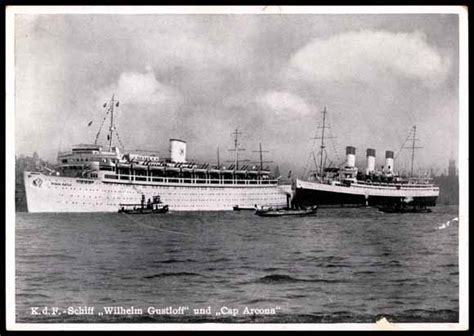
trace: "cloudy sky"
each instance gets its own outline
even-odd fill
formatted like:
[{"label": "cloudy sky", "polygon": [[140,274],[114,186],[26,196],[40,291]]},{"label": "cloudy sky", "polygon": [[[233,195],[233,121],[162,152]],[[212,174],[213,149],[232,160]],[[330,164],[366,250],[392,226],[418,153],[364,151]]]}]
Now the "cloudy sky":
[{"label": "cloudy sky", "polygon": [[[188,142],[188,159],[214,162],[218,145],[222,160],[231,159],[232,132],[237,126],[242,132],[243,157],[256,161],[259,142],[269,152],[266,158],[281,167],[300,173],[313,167],[308,160],[322,117],[321,111],[326,107],[332,140],[328,140],[329,159],[337,164],[344,161],[345,145],[357,147],[357,162],[364,168],[366,147],[376,148],[378,165],[382,165],[385,150],[390,149],[398,153],[412,126],[416,124],[420,147],[415,167],[426,169],[432,167],[441,172],[447,167],[448,158],[458,156],[458,81],[459,65],[458,16],[451,14],[356,15],[333,14],[255,15],[44,15],[16,15],[15,22],[15,69],[16,91],[15,130],[17,154],[30,154],[35,150],[44,158],[55,162],[57,152],[78,143],[93,143],[104,114],[102,104],[114,94],[121,101],[115,118],[121,140],[127,149],[159,150],[161,156],[168,156],[169,138],[179,138]],[[396,168],[407,167],[409,153],[401,153],[397,159]],[[107,142],[103,131],[100,141]]]}]

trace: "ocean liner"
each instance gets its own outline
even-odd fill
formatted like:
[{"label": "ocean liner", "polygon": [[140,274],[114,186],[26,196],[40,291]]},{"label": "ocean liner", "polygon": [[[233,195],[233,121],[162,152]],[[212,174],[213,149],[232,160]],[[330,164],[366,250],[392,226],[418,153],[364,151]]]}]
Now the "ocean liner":
[{"label": "ocean liner", "polygon": [[[161,158],[155,153],[137,151],[124,153],[112,143],[114,135],[121,142],[114,123],[114,108],[120,105],[113,95],[111,100],[104,104],[105,116],[97,134],[94,144],[82,144],[73,146],[72,151],[58,153],[58,167],[46,173],[39,171],[24,171],[24,179],[28,212],[117,212],[121,203],[136,203],[144,197],[149,200],[158,195],[169,207],[170,211],[192,211],[231,210],[236,206],[243,208],[254,207],[254,205],[280,207],[288,206],[291,195],[291,185],[281,185],[278,178],[273,178],[269,167],[264,167],[261,159],[259,166],[239,165],[239,151],[242,150],[238,141],[238,129],[234,134],[235,161],[227,167],[218,163],[213,165],[206,163],[197,163],[186,160],[186,142],[179,139],[170,139],[170,158]],[[97,144],[102,126],[110,115],[110,124],[107,136],[108,146]]]},{"label": "ocean liner", "polygon": [[338,207],[351,206],[376,206],[382,209],[389,209],[395,212],[402,212],[408,209],[423,211],[429,206],[435,206],[440,189],[432,183],[430,177],[413,177],[413,165],[416,146],[416,126],[414,126],[407,140],[411,140],[412,153],[411,158],[411,171],[409,176],[401,176],[394,171],[394,152],[389,150],[385,151],[385,165],[379,169],[375,169],[376,150],[372,148],[367,148],[367,166],[365,171],[360,171],[355,165],[356,148],[352,146],[346,146],[346,159],[344,163],[336,167],[325,167],[324,163],[326,155],[325,131],[328,127],[326,123],[326,109],[324,109],[321,136],[314,139],[321,139],[319,157],[319,164],[316,170],[312,172],[307,180],[297,179],[293,182],[294,194],[292,201],[292,207],[305,207],[313,205]]}]

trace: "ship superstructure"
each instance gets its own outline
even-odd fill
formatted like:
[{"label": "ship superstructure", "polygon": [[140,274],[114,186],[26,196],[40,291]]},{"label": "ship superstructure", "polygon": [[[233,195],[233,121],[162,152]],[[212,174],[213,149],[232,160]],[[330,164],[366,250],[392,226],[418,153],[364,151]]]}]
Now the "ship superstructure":
[{"label": "ship superstructure", "polygon": [[325,152],[325,140],[324,131],[326,127],[326,109],[323,110],[322,136],[316,139],[321,139],[320,152],[320,165],[306,180],[296,179],[294,183],[295,192],[292,202],[294,207],[317,205],[342,207],[347,206],[386,206],[398,209],[407,207],[418,208],[424,208],[436,205],[436,200],[439,195],[439,188],[433,184],[430,177],[413,177],[413,166],[416,136],[416,125],[412,130],[411,136],[408,140],[412,140],[412,152],[411,171],[409,176],[401,176],[395,173],[394,166],[394,152],[390,150],[385,151],[385,165],[380,169],[375,169],[376,153],[375,149],[369,147],[366,152],[367,164],[365,170],[359,170],[356,166],[356,148],[352,146],[346,146],[346,159],[344,163],[336,167],[323,167],[323,156]]},{"label": "ship superstructure", "polygon": [[234,140],[236,156],[235,162],[227,167],[221,164],[197,163],[186,159],[186,142],[180,139],[170,139],[170,158],[163,158],[149,151],[122,152],[117,146],[113,146],[112,139],[116,129],[113,118],[113,108],[119,105],[113,96],[111,101],[104,105],[110,118],[109,134],[107,134],[108,146],[97,144],[98,135],[94,144],[82,144],[74,146],[71,151],[58,153],[58,166],[55,173],[25,172],[24,177],[27,202],[29,212],[116,212],[120,203],[136,203],[144,196],[148,199],[158,194],[164,203],[168,204],[170,210],[188,211],[231,210],[236,206],[244,208],[257,205],[279,207],[288,206],[291,190],[290,185],[280,185],[278,180],[273,178],[269,167],[262,164],[253,166],[247,165],[239,165],[238,155],[239,147],[237,136],[241,133],[236,131]]}]

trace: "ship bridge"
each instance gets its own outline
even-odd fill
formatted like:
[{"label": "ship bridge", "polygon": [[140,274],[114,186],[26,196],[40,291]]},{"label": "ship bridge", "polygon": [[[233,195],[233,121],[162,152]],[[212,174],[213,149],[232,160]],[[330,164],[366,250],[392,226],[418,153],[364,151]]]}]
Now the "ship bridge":
[{"label": "ship bridge", "polygon": [[110,150],[104,150],[103,146],[94,144],[77,144],[79,145],[74,145],[71,151],[62,152],[58,153],[58,159],[59,169],[63,175],[70,176],[74,176],[81,174],[85,171],[99,170],[100,166],[105,164],[111,167],[122,160],[123,156],[118,147],[111,147]]}]

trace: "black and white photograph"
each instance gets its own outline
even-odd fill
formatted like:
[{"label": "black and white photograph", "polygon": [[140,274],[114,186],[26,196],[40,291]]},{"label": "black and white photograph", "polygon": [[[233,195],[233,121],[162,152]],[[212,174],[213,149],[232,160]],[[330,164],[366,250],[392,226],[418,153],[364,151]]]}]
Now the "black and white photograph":
[{"label": "black and white photograph", "polygon": [[467,9],[460,6],[377,7],[217,6],[87,7],[10,6],[6,11],[6,149],[6,277],[7,330],[464,330],[468,328],[468,204]]}]

